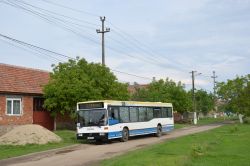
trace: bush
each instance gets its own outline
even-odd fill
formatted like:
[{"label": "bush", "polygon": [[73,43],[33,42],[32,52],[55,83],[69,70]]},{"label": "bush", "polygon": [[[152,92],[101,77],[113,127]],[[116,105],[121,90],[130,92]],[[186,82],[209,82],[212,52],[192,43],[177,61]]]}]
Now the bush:
[{"label": "bush", "polygon": [[205,154],[206,148],[205,146],[201,145],[197,144],[199,145],[195,144],[197,145],[193,145],[191,153],[193,157],[203,156]]},{"label": "bush", "polygon": [[245,117],[244,116],[243,121],[245,124],[249,124],[250,122],[250,117]]}]

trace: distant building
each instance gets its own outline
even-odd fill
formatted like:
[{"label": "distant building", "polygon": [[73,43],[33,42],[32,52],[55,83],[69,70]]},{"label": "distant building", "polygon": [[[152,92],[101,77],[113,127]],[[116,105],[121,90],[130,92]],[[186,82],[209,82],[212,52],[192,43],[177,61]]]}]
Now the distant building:
[{"label": "distant building", "polygon": [[141,89],[145,88],[145,89],[150,85],[148,84],[140,84],[134,83],[133,85],[129,85],[128,88],[128,90],[130,94],[134,94],[136,91],[136,89]]}]

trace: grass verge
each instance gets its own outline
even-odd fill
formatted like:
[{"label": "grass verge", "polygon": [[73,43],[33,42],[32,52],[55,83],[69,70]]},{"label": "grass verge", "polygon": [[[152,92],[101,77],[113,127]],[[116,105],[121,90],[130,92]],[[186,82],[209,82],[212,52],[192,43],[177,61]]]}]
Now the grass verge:
[{"label": "grass verge", "polygon": [[222,117],[219,117],[215,118],[200,118],[197,123],[199,125],[205,125],[214,123],[218,123],[223,122],[227,120],[232,120],[232,118]]},{"label": "grass verge", "polygon": [[65,130],[58,130],[60,131],[55,131],[55,134],[59,135],[62,139],[63,140],[59,143],[50,143],[43,145],[38,145],[32,144],[21,146],[2,145],[0,145],[0,159],[5,159],[7,158],[19,156],[31,153],[43,151],[51,149],[59,148],[75,144],[82,143],[82,142],[76,140],[75,131]]},{"label": "grass verge", "polygon": [[[229,118],[219,117],[217,118],[200,118],[197,123],[197,125],[206,125],[216,123],[224,122],[226,120],[233,120]],[[190,126],[194,125],[193,124],[187,123],[175,123],[174,126],[175,129],[178,129]]]},{"label": "grass verge", "polygon": [[163,166],[167,165],[176,166],[212,166],[216,165],[225,166],[231,165],[238,166],[248,166],[250,162],[249,154],[250,154],[250,134],[250,125],[227,125],[222,127],[209,131],[203,133],[195,134],[183,137],[152,146],[147,148],[134,151],[124,155],[109,159],[110,160],[104,160],[100,165],[107,166],[117,166],[115,165],[124,166],[138,165],[143,166]]},{"label": "grass verge", "polygon": [[186,123],[178,124],[180,123],[175,123],[174,125],[174,129],[178,129],[190,126],[192,125]]}]

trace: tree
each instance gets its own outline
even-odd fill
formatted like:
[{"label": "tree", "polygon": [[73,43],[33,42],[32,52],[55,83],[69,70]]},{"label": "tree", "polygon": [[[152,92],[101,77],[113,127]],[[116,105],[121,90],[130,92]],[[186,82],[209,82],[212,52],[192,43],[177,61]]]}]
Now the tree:
[{"label": "tree", "polygon": [[236,102],[241,103],[241,110],[242,108],[241,113],[242,113],[247,116],[250,116],[250,80],[249,82],[248,80],[247,85],[239,95],[238,100],[238,101]]},{"label": "tree", "polygon": [[197,90],[195,93],[196,106],[196,110],[199,112],[201,112],[205,114],[205,115],[214,108],[214,98],[213,94],[209,93],[208,93],[204,90],[200,89],[202,90]]},{"label": "tree", "polygon": [[240,76],[242,77],[237,76],[236,78],[231,80],[227,80],[227,82],[222,82],[217,84],[217,92],[219,96],[219,98],[225,102],[226,103],[223,107],[223,110],[227,110],[232,111],[236,113],[247,115],[250,115],[250,106],[249,108],[250,102],[249,104],[250,98],[249,88],[250,80],[250,75],[245,75],[247,76]]},{"label": "tree", "polygon": [[133,94],[132,99],[132,100],[145,101],[165,102],[173,103],[173,106],[175,110],[181,113],[187,111],[191,106],[191,100],[188,96],[187,92],[184,90],[184,86],[181,82],[175,83],[174,81],[170,80],[167,78],[164,82],[164,80],[155,81],[151,82],[147,88],[137,89],[136,90],[135,94]]},{"label": "tree", "polygon": [[80,101],[97,100],[108,99],[125,100],[129,98],[129,95],[127,89],[128,84],[123,84],[118,82],[114,74],[107,67],[100,65],[102,64],[88,63],[86,60],[77,58],[76,60],[70,60],[64,63],[60,63],[56,66],[54,66],[53,71],[50,75],[50,80],[48,84],[44,88],[45,103],[44,104],[45,108],[52,111],[54,114],[59,113],[64,114],[65,112],[73,114],[76,108],[76,103]]}]

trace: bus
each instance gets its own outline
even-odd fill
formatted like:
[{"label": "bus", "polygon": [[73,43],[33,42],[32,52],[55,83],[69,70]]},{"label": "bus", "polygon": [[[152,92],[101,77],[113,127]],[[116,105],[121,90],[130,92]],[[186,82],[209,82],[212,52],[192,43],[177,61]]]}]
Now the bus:
[{"label": "bus", "polygon": [[140,135],[153,134],[159,137],[164,133],[169,132],[174,129],[173,110],[172,103],[152,102],[123,101],[104,100],[100,101],[78,102],[77,105],[77,139],[98,140],[102,141],[106,140],[119,139],[123,142],[128,141],[129,137],[136,136]]}]

